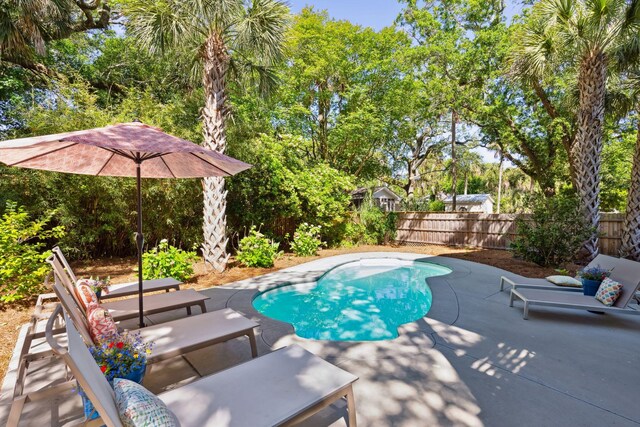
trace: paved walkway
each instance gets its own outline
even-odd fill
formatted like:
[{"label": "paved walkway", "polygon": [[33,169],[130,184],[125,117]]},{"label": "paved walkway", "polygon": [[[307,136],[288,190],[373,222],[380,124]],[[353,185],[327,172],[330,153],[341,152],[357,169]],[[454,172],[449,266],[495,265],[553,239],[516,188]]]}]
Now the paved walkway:
[{"label": "paved walkway", "polygon": [[[517,275],[489,266],[450,258],[387,252],[343,255],[319,260],[260,277],[202,291],[211,297],[207,309],[231,307],[260,322],[259,349],[260,354],[291,343],[296,343],[361,377],[355,387],[359,424],[363,426],[483,426],[639,426],[640,422],[640,316],[594,314],[583,311],[532,308],[529,320],[522,320],[522,307],[508,307],[508,292],[498,292],[500,275],[521,279]],[[285,282],[298,283],[314,280],[331,267],[351,260],[374,257],[429,260],[452,268],[452,274],[428,279],[433,295],[433,307],[424,319],[402,326],[398,339],[375,342],[335,342],[306,340],[296,336],[291,326],[265,317],[252,308],[251,301],[257,292]],[[185,359],[179,358],[151,367],[144,384],[155,392],[175,387],[176,381],[187,382],[251,358],[247,341],[241,339],[191,353]],[[32,404],[25,417],[25,425],[49,425],[52,414]],[[67,399],[58,410],[77,410],[79,398]],[[172,316],[165,314],[150,317],[156,322]],[[340,419],[335,425],[345,425]]]}]

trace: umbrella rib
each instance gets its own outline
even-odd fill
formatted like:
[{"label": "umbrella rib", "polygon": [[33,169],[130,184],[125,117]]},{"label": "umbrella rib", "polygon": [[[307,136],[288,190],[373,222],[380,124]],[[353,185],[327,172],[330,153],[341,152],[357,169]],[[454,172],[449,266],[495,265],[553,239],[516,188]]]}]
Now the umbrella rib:
[{"label": "umbrella rib", "polygon": [[159,156],[160,159],[164,164],[167,168],[167,169],[171,174],[173,178],[176,178],[175,174],[173,173],[171,169],[166,162],[162,156]]},{"label": "umbrella rib", "polygon": [[208,164],[221,171],[229,176],[230,176],[233,174],[229,172],[205,159],[204,159],[196,154],[198,153],[189,153],[194,156],[200,160],[203,161]]},{"label": "umbrella rib", "polygon": [[124,157],[134,161],[136,160],[136,158],[125,151],[124,150],[116,149],[106,149],[109,151]]},{"label": "umbrella rib", "polygon": [[96,176],[99,176],[101,173],[106,167],[111,160],[116,154],[115,152],[111,152],[111,154],[109,158],[108,158],[104,164],[96,174]]},{"label": "umbrella rib", "polygon": [[49,151],[45,153],[41,153],[36,155],[12,164],[9,166],[16,166],[21,164],[35,159],[39,157],[45,156],[70,147],[74,145],[78,145],[76,144],[78,143],[72,142],[71,143],[62,147],[57,148],[53,150]]}]

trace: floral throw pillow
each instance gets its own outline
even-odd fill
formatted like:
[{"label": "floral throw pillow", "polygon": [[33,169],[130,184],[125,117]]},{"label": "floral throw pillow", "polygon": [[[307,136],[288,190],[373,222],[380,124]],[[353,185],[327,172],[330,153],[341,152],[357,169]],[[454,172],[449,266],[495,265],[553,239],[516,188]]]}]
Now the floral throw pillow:
[{"label": "floral throw pillow", "polygon": [[141,385],[130,380],[115,378],[113,384],[116,400],[116,405],[118,409],[120,419],[124,426],[129,427],[155,426],[160,427],[179,427],[180,425],[175,415],[160,399]]},{"label": "floral throw pillow", "polygon": [[98,344],[103,341],[112,338],[118,334],[117,326],[113,318],[108,311],[95,302],[88,305],[87,314],[87,318],[89,325],[89,332],[95,344]]},{"label": "floral throw pillow", "polygon": [[612,306],[621,295],[623,286],[619,283],[609,278],[605,278],[602,282],[596,293],[595,298],[606,306]]},{"label": "floral throw pillow", "polygon": [[93,290],[88,280],[86,279],[80,279],[76,284],[75,288],[78,299],[83,306],[86,312],[90,304],[99,302],[97,296]]}]

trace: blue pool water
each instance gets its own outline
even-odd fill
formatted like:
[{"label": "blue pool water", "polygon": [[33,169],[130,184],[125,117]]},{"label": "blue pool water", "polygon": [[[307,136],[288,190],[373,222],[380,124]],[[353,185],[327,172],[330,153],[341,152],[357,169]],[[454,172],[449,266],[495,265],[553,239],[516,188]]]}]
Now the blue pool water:
[{"label": "blue pool water", "polygon": [[388,259],[368,259],[342,265],[331,270],[316,282],[284,286],[259,294],[253,301],[254,307],[264,315],[293,325],[298,336],[313,339],[345,341],[369,341],[391,339],[398,336],[397,328],[401,325],[420,319],[429,311],[432,303],[432,293],[425,279],[450,273],[450,269],[436,264]]}]

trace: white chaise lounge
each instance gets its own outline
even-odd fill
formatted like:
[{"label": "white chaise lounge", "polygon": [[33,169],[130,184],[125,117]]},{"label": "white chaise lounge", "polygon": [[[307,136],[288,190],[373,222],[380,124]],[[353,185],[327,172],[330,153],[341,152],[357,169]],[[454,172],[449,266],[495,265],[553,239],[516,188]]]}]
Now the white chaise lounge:
[{"label": "white chaise lounge", "polygon": [[[513,307],[515,300],[521,300],[524,304],[523,318],[528,319],[529,310],[531,306],[541,306],[572,309],[629,314],[640,314],[639,310],[627,306],[640,286],[640,263],[622,258],[606,257],[615,260],[615,266],[610,277],[623,285],[622,292],[613,306],[608,307],[598,301],[592,296],[586,296],[581,293],[569,292],[559,292],[555,290],[550,290],[519,288],[512,288],[509,305]],[[612,264],[606,264],[606,268],[611,268]]]},{"label": "white chaise lounge", "polygon": [[[182,427],[245,426],[259,427],[293,425],[340,401],[346,401],[348,427],[356,427],[356,415],[352,384],[359,378],[294,345],[276,351],[164,393],[157,395],[176,416]],[[121,427],[122,423],[119,417],[113,390],[93,359],[83,340],[70,319],[66,317],[68,349],[61,347],[56,341],[52,333],[46,333],[49,344],[63,359],[78,382],[94,405],[100,418],[91,422],[96,425],[105,424],[110,427]],[[55,313],[47,326],[47,331],[52,331]]]}]

